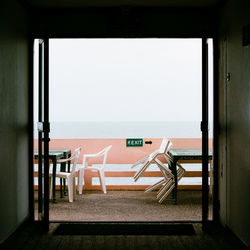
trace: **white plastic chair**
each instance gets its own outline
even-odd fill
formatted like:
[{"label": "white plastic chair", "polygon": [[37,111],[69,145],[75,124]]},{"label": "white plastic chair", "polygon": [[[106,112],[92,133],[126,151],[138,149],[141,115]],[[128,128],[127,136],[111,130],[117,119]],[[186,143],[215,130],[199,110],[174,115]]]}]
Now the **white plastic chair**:
[{"label": "white plastic chair", "polygon": [[[162,142],[159,149],[155,151],[148,156],[139,161],[132,165],[132,168],[141,164],[142,164],[142,166],[137,172],[134,177],[134,179],[136,182],[143,173],[150,165],[150,164],[155,163],[159,168],[163,176],[163,179],[145,189],[145,192],[149,192],[161,186],[162,186],[158,192],[157,197],[157,198],[161,204],[162,203],[175,187],[175,180],[174,175],[171,171],[168,166],[171,164],[172,159],[168,153],[172,146],[172,142],[165,138],[163,138]],[[177,173],[177,182],[178,182],[185,172],[184,168],[179,164],[177,163],[178,168]],[[162,163],[158,158],[160,156],[164,157],[167,163],[167,165]]]},{"label": "white plastic chair", "polygon": [[[162,186],[158,192],[157,194],[157,198],[160,204],[161,203],[164,201],[174,188],[175,186],[175,182],[174,175],[171,175],[169,179],[165,179],[165,180],[162,184]],[[182,178],[185,173],[185,169],[178,163],[176,163],[177,167],[178,167],[177,174],[177,184],[181,178]]]},{"label": "white plastic chair", "polygon": [[[66,159],[61,159],[57,160],[57,163],[65,163],[73,160],[73,164],[72,169],[70,173],[66,172],[56,172],[56,177],[61,178],[67,179],[68,189],[69,202],[73,202],[74,197],[75,193],[76,195],[75,184],[76,166],[80,155],[81,147],[80,147],[76,149],[74,153],[70,158]],[[52,186],[52,177],[51,179],[51,188]],[[51,194],[52,196],[52,191]]]},{"label": "white plastic chair", "polygon": [[[83,165],[79,168],[78,177],[78,188],[79,194],[82,194],[82,191],[84,179],[84,171],[86,170],[90,170],[97,171],[99,175],[100,183],[102,187],[102,191],[105,193],[106,193],[106,189],[104,172],[104,168],[106,163],[108,152],[111,149],[112,145],[109,145],[109,146],[105,148],[98,153],[94,154],[85,154],[83,157]],[[99,157],[103,157],[103,163],[99,165],[100,164],[93,166],[88,166],[88,160],[92,158],[101,158]]]},{"label": "white plastic chair", "polygon": [[167,176],[165,176],[166,172],[169,172],[171,175],[171,171],[166,168],[167,167],[163,165],[165,164],[159,164],[161,163],[157,158],[160,156],[169,157],[167,154],[167,153],[170,149],[172,146],[172,142],[169,140],[165,138],[163,138],[159,149],[155,151],[146,157],[138,161],[132,165],[132,168],[142,164],[141,168],[137,171],[134,177],[134,179],[136,182],[139,178],[146,170],[152,163],[156,163],[163,175],[167,178]]},{"label": "white plastic chair", "polygon": [[[164,178],[161,180],[150,186],[145,189],[145,192],[149,192],[155,189],[160,186],[165,185],[167,182],[169,185],[174,183],[174,176],[169,168],[158,159],[155,159],[155,162],[161,171],[163,175]],[[168,165],[169,167],[171,159],[169,155],[166,153],[165,155],[164,153],[164,158],[165,158]]]}]

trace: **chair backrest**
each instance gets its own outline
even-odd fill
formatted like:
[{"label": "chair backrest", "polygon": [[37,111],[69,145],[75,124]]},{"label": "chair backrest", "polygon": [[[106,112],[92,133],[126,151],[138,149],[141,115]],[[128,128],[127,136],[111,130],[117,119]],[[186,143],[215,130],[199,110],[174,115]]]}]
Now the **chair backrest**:
[{"label": "chair backrest", "polygon": [[109,146],[105,148],[100,152],[99,151],[100,156],[103,155],[104,155],[103,160],[103,168],[105,166],[107,158],[108,152],[112,147],[112,145],[109,145]]},{"label": "chair backrest", "polygon": [[84,167],[88,167],[88,159],[93,158],[98,158],[103,157],[103,167],[105,166],[107,158],[108,151],[111,149],[112,145],[109,145],[109,146],[103,149],[99,152],[94,154],[85,154],[83,157],[83,165]]},{"label": "chair backrest", "polygon": [[73,160],[73,164],[71,172],[73,174],[75,174],[76,170],[76,166],[80,155],[81,149],[81,147],[80,147],[76,149],[75,150],[75,151],[73,155],[69,158],[69,160]]},{"label": "chair backrest", "polygon": [[163,153],[165,154],[169,151],[173,144],[172,143],[169,139],[165,138],[163,138],[163,139],[160,146],[159,151],[159,153]]}]

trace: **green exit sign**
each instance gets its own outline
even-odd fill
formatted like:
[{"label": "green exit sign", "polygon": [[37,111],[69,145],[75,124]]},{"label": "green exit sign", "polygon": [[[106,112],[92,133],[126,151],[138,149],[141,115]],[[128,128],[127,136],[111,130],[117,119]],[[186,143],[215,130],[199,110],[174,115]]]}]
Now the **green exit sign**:
[{"label": "green exit sign", "polygon": [[126,146],[129,147],[142,147],[143,145],[143,139],[126,139]]}]

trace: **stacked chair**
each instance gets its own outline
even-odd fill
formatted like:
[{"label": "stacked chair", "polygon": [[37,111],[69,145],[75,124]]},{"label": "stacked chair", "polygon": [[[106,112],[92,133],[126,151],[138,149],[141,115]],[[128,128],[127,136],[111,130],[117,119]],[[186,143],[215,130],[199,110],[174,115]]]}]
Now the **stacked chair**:
[{"label": "stacked chair", "polygon": [[[172,146],[173,145],[171,141],[165,138],[163,138],[162,142],[159,149],[155,151],[146,157],[133,164],[132,167],[133,168],[140,165],[140,169],[135,173],[134,179],[136,182],[139,178],[146,170],[151,164],[156,164],[161,172],[163,176],[163,179],[152,185],[146,188],[145,192],[149,192],[155,189],[160,187],[160,188],[157,194],[157,200],[161,203],[165,200],[174,188],[175,186],[175,177],[173,172],[170,168],[172,159],[168,153]],[[182,178],[185,172],[184,168],[179,164],[177,163],[178,170],[177,171],[177,182]],[[159,156],[165,159],[167,163],[168,164],[164,164],[160,159],[159,161]]]}]

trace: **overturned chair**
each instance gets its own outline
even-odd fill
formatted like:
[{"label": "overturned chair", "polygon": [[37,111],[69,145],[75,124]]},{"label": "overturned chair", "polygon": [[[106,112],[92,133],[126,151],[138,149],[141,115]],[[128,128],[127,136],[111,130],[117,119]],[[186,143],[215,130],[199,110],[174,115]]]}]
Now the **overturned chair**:
[{"label": "overturned chair", "polygon": [[[163,179],[152,185],[147,188],[146,188],[145,192],[149,192],[157,188],[161,187],[158,192],[157,194],[157,198],[160,203],[164,201],[174,188],[175,186],[175,177],[173,173],[169,167],[171,164],[172,159],[168,153],[172,146],[173,145],[171,141],[165,138],[163,138],[162,142],[159,149],[155,151],[146,157],[133,164],[132,167],[133,168],[137,166],[141,165],[140,169],[137,171],[134,177],[134,179],[136,182],[139,178],[146,170],[151,164],[156,164],[161,172],[163,176]],[[176,173],[177,175],[177,182],[182,178],[185,172],[184,168],[179,164],[177,162],[178,169]],[[165,164],[158,158],[159,156],[164,157],[165,161],[166,159],[167,164]]]},{"label": "overturned chair", "polygon": [[[175,178],[171,171],[167,170],[169,171],[165,173],[164,178],[164,179],[160,181],[160,185],[159,186],[159,182],[149,187],[145,190],[145,192],[149,192],[158,187],[161,185],[162,185],[157,194],[157,198],[160,204],[161,203],[168,197],[168,196],[174,188],[175,186]],[[184,176],[185,172],[185,170],[181,165],[177,163],[178,168],[177,173],[177,183],[178,183],[180,179]],[[167,164],[170,165],[170,162]],[[162,162],[161,164],[162,164],[165,166]]]}]

